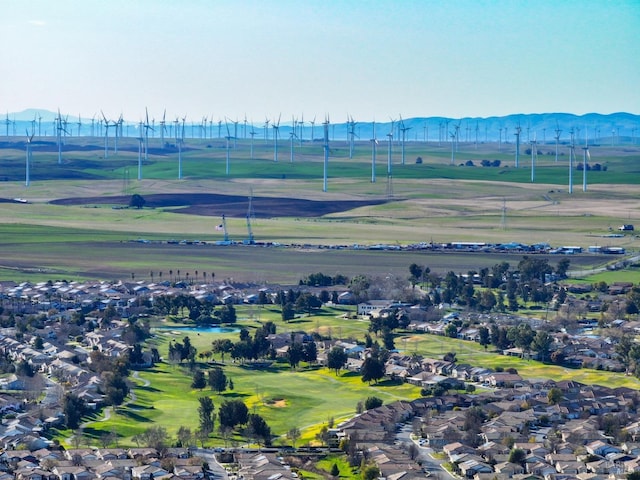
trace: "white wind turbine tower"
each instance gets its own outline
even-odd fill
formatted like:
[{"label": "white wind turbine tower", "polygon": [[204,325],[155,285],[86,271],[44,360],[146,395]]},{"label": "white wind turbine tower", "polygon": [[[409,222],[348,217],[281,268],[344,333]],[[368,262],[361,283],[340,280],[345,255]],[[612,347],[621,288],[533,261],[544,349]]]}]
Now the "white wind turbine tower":
[{"label": "white wind turbine tower", "polygon": [[91,121],[91,137],[94,137],[95,135],[95,113]]},{"label": "white wind turbine tower", "polygon": [[178,180],[182,180],[183,176],[182,167],[182,146],[183,142],[181,138],[176,141],[178,149]]},{"label": "white wind turbine tower", "polygon": [[298,123],[300,127],[300,131],[298,139],[299,140],[299,144],[301,147],[303,142],[304,128],[304,115],[302,112],[300,122]]},{"label": "white wind turbine tower", "polygon": [[78,123],[77,121],[78,128],[78,132],[77,136],[79,137],[81,134],[82,121],[81,120],[81,116],[79,113],[78,118]]},{"label": "white wind turbine tower", "polygon": [[531,146],[531,182],[534,183],[535,181],[535,169],[537,157],[537,149],[536,134],[534,131],[534,137],[532,141],[530,142]]},{"label": "white wind turbine tower", "polygon": [[226,165],[225,169],[226,175],[229,175],[230,167],[230,142],[231,138],[228,124],[226,120],[225,119],[225,124],[227,132],[227,134],[225,138],[226,140]]},{"label": "white wind turbine tower", "polygon": [[456,137],[457,137],[456,133],[452,132],[449,133],[451,140],[451,165],[453,166],[455,163],[455,149]]},{"label": "white wind turbine tower", "polygon": [[313,120],[310,121],[311,127],[311,142],[315,141],[314,140],[314,131],[315,121],[316,117],[314,116]]},{"label": "white wind turbine tower", "polygon": [[123,116],[121,113],[117,121],[113,122],[115,127],[114,144],[114,154],[118,154],[118,138],[123,136],[122,128],[123,126]]},{"label": "white wind turbine tower", "polygon": [[[296,128],[294,126],[290,132],[290,163],[294,163],[294,139],[297,138],[296,132]],[[295,125],[295,119],[294,121],[293,125]]]},{"label": "white wind turbine tower", "polygon": [[277,123],[273,124],[272,127],[274,131],[274,162],[278,162],[278,137],[279,131],[280,115],[279,117]]},{"label": "white wind turbine tower", "polygon": [[164,134],[166,130],[166,108],[163,113],[163,116],[161,121],[159,122],[160,126],[160,128],[161,148],[164,149],[165,143],[164,138]]},{"label": "white wind turbine tower", "polygon": [[234,140],[234,144],[233,148],[236,149],[237,147],[238,129],[238,125],[239,121],[237,119],[234,121],[231,122],[234,124],[234,134],[233,138]]},{"label": "white wind turbine tower", "polygon": [[145,108],[145,123],[143,124],[144,132],[144,145],[145,161],[148,161],[149,137],[149,130],[155,131],[154,130],[154,129],[149,123],[148,110],[146,106]]},{"label": "white wind turbine tower", "polygon": [[569,194],[573,194],[573,159],[575,154],[574,135],[573,127],[570,131],[569,162]]},{"label": "white wind turbine tower", "polygon": [[401,116],[400,117],[400,121],[401,141],[401,164],[405,166],[405,150],[406,132],[412,128],[413,127],[406,127],[403,120]]},{"label": "white wind turbine tower", "polygon": [[324,152],[323,173],[323,192],[327,192],[327,181],[328,171],[329,149],[329,118],[327,115],[324,124],[323,122],[324,137],[324,141],[323,148]]},{"label": "white wind turbine tower", "polygon": [[112,126],[107,119],[103,112],[101,111],[104,121],[105,141],[104,145],[105,149],[104,154],[104,158],[107,159],[108,157],[108,139],[109,127],[111,127]]},{"label": "white wind turbine tower", "polygon": [[252,121],[250,125],[251,129],[249,133],[249,134],[251,138],[250,149],[250,159],[253,160],[254,158],[254,138],[257,133],[254,128]]},{"label": "white wind turbine tower", "polygon": [[375,120],[372,126],[372,131],[373,135],[370,141],[372,145],[372,163],[371,182],[374,183],[376,182],[376,158],[378,141],[377,140],[375,130]]},{"label": "white wind turbine tower", "polygon": [[555,139],[555,147],[556,145],[555,154],[555,161],[557,164],[558,160],[558,152],[559,142],[561,131],[559,128],[559,124],[556,120]]},{"label": "white wind turbine tower", "polygon": [[27,131],[26,132],[27,139],[26,144],[26,153],[25,174],[25,186],[28,187],[30,186],[30,167],[32,159],[32,140],[35,132],[35,128],[31,134]]},{"label": "white wind turbine tower", "polygon": [[267,144],[269,139],[269,128],[270,120],[267,118],[265,118],[264,129],[264,138],[265,144]]},{"label": "white wind turbine tower", "polygon": [[587,132],[588,130],[585,126],[585,145],[583,148],[583,192],[587,192],[587,173],[588,165],[587,161],[590,161],[590,156],[588,143],[588,139]]},{"label": "white wind turbine tower", "polygon": [[7,111],[5,120],[6,132],[6,137],[9,137],[9,126],[11,123],[11,122],[8,116],[8,112]]},{"label": "white wind turbine tower", "polygon": [[519,166],[520,135],[522,130],[519,124],[518,124],[516,128],[516,133],[514,134],[516,138],[516,143],[515,162],[515,168],[518,168]]},{"label": "white wind turbine tower", "polygon": [[388,140],[388,149],[387,170],[387,175],[390,176],[392,171],[392,148],[393,134],[394,122],[395,121],[391,120],[391,127],[389,133],[387,134]]},{"label": "white wind turbine tower", "polygon": [[58,164],[62,164],[62,133],[68,133],[64,125],[63,127],[63,122],[59,109],[58,111],[58,115],[56,119],[55,125],[57,138],[58,154]]},{"label": "white wind turbine tower", "polygon": [[351,116],[347,123],[348,128],[349,142],[349,159],[353,158],[354,147],[355,137],[356,136],[355,132],[355,128],[356,122],[355,123],[353,119]]},{"label": "white wind turbine tower", "polygon": [[[142,180],[142,156],[144,137],[143,139],[142,129],[140,129],[139,133],[140,133],[139,137],[137,139],[139,144],[138,153],[138,163],[137,180],[140,181]],[[140,122],[141,127],[142,126],[142,122]]]},{"label": "white wind turbine tower", "polygon": [[501,150],[502,138],[502,132],[503,128],[501,126],[499,129],[499,137],[498,148],[499,152]]}]

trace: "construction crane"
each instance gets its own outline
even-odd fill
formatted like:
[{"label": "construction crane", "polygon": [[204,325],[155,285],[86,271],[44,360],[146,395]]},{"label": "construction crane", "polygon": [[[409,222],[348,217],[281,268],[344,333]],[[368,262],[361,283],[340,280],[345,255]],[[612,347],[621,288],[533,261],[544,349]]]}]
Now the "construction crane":
[{"label": "construction crane", "polygon": [[218,230],[222,229],[223,233],[223,239],[224,240],[215,242],[216,245],[230,245],[231,243],[229,239],[225,215],[223,213],[222,218],[222,224],[215,227]]},{"label": "construction crane", "polygon": [[247,245],[251,245],[255,244],[251,226],[250,218],[249,214],[247,214],[246,219],[247,228],[248,232],[248,237],[243,243]]}]

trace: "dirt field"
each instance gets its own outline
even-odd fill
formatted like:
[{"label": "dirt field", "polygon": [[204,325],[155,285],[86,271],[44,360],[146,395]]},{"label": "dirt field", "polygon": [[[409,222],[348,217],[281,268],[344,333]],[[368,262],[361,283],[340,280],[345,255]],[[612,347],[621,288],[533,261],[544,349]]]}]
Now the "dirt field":
[{"label": "dirt field", "polygon": [[[249,202],[247,196],[187,193],[181,194],[158,194],[144,195],[146,208],[156,208],[179,207],[173,212],[197,215],[210,216],[244,217],[248,214]],[[275,197],[257,197],[252,199],[253,209],[253,215],[258,218],[283,217],[319,217],[329,214],[348,211],[356,208],[386,203],[382,200],[347,200],[326,202],[302,199]],[[68,198],[50,201],[56,205],[104,205],[127,206],[131,196],[116,196],[114,197],[100,197]]]}]

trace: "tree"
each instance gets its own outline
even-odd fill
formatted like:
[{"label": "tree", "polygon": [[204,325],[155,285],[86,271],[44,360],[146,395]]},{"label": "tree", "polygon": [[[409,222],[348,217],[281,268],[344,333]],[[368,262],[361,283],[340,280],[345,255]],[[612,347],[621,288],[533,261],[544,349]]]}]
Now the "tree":
[{"label": "tree", "polygon": [[198,369],[194,373],[191,385],[191,388],[202,390],[207,384],[204,373],[203,371]]},{"label": "tree", "polygon": [[549,352],[550,348],[553,343],[553,338],[545,331],[540,330],[536,332],[531,345],[532,350],[537,351],[540,356],[540,360],[544,361],[549,358]]},{"label": "tree", "polygon": [[379,398],[374,396],[369,396],[365,401],[364,406],[365,410],[370,410],[382,406],[383,402],[383,400]]},{"label": "tree", "polygon": [[193,440],[193,434],[188,427],[181,426],[178,430],[177,435],[177,439],[180,447],[188,447]]},{"label": "tree", "polygon": [[481,326],[478,330],[479,336],[479,341],[480,345],[485,347],[486,348],[490,343],[491,342],[489,329],[485,326]]},{"label": "tree", "polygon": [[549,390],[547,395],[549,403],[552,405],[557,405],[562,400],[563,396],[562,390],[558,388],[554,387]]},{"label": "tree", "polygon": [[385,368],[384,364],[377,356],[371,356],[366,358],[362,365],[361,369],[362,381],[370,384],[373,380],[376,384],[377,381],[383,378],[385,373]]},{"label": "tree", "polygon": [[198,408],[199,422],[200,430],[204,433],[205,431],[207,435],[213,431],[215,418],[214,413],[214,406],[213,402],[210,397],[199,397],[199,406]]},{"label": "tree", "polygon": [[145,430],[141,435],[141,439],[149,448],[153,448],[159,451],[164,449],[166,446],[168,438],[167,432],[165,428],[160,426],[152,426]]},{"label": "tree", "polygon": [[334,346],[327,355],[327,366],[335,371],[336,377],[346,362],[348,357],[344,349],[338,346]]},{"label": "tree", "polygon": [[257,441],[258,444],[263,443],[266,445],[271,445],[271,429],[263,418],[263,417],[257,414],[249,414],[247,423],[247,427],[246,432],[248,437],[253,438]]},{"label": "tree", "polygon": [[303,358],[303,349],[302,345],[298,342],[293,342],[289,347],[287,357],[288,355],[288,360],[292,368],[297,368],[298,364]]},{"label": "tree", "polygon": [[291,440],[293,447],[295,448],[297,440],[301,437],[301,433],[298,427],[293,427],[287,432],[286,437]]},{"label": "tree", "polygon": [[511,463],[518,464],[524,466],[524,463],[527,455],[525,451],[521,449],[517,448],[511,450],[509,455],[508,460]]},{"label": "tree", "polygon": [[290,302],[286,302],[282,307],[282,311],[281,316],[282,316],[282,320],[286,322],[295,318],[295,309],[294,304]]},{"label": "tree", "polygon": [[223,402],[218,411],[218,420],[221,431],[226,427],[233,429],[235,426],[245,424],[248,419],[248,409],[244,403],[240,400],[229,400]]},{"label": "tree", "polygon": [[63,414],[64,412],[66,426],[71,429],[75,429],[79,427],[82,416],[86,413],[87,409],[85,402],[72,393],[67,393],[63,399]]},{"label": "tree", "polygon": [[208,371],[208,384],[211,389],[219,394],[224,391],[227,387],[227,380],[226,376],[221,368],[217,367]]},{"label": "tree", "polygon": [[417,283],[419,283],[423,276],[424,272],[424,271],[423,267],[414,263],[412,263],[409,267],[410,275],[411,275],[409,279],[412,285],[413,289]]},{"label": "tree", "polygon": [[317,358],[317,347],[314,341],[306,342],[302,345],[302,352],[304,361],[310,364],[316,362]]},{"label": "tree", "polygon": [[[339,477],[340,473],[339,467],[338,467],[337,463],[334,463],[331,469],[331,473],[330,471],[331,476],[335,477]],[[637,479],[632,479],[635,480]]]},{"label": "tree", "polygon": [[129,207],[140,209],[143,208],[146,203],[146,201],[141,195],[137,194],[133,194],[129,202]]},{"label": "tree", "polygon": [[361,468],[362,480],[374,480],[380,477],[380,472],[379,467],[375,464],[369,464]]}]

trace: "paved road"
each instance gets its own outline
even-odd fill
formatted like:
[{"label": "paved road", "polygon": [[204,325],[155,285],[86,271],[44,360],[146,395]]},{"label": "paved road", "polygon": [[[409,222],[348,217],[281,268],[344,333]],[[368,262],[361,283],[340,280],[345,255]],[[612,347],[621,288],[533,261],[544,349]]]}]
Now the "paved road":
[{"label": "paved road", "polygon": [[400,430],[396,435],[396,441],[401,443],[410,445],[412,443],[419,447],[419,452],[418,457],[416,460],[420,462],[425,472],[428,472],[430,478],[448,480],[458,478],[455,477],[442,466],[444,460],[437,459],[432,456],[433,450],[430,448],[421,446],[411,438],[412,428],[412,424],[408,423],[402,426]]},{"label": "paved road", "polygon": [[214,473],[216,479],[228,480],[228,475],[226,470],[217,462],[213,449],[209,449],[195,448],[197,449],[192,449],[193,455],[203,458],[207,462],[209,466],[209,470]]}]

